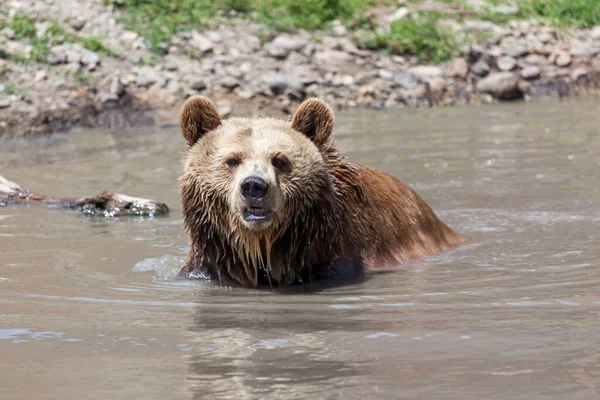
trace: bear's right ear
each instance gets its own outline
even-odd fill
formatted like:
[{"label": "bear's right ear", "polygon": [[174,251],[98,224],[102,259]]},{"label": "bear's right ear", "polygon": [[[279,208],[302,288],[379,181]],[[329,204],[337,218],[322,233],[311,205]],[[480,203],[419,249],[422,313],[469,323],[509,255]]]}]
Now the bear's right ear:
[{"label": "bear's right ear", "polygon": [[215,129],[220,126],[222,122],[217,108],[208,98],[201,96],[191,96],[184,104],[180,113],[180,122],[182,135],[188,141],[188,146],[192,146],[206,133]]},{"label": "bear's right ear", "polygon": [[295,113],[292,123],[292,128],[304,134],[308,137],[319,147],[325,143],[329,138],[332,132],[334,123],[334,115],[330,106],[322,100],[316,98],[312,98],[304,101]]}]

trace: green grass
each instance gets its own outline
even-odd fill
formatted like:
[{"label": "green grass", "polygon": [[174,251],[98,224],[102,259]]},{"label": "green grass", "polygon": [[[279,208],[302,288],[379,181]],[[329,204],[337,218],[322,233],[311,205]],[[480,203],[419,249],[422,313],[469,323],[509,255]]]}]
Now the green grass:
[{"label": "green grass", "polygon": [[7,58],[13,61],[26,64],[29,63],[47,63],[50,47],[64,42],[73,43],[79,43],[89,50],[111,56],[115,56],[113,52],[103,46],[100,38],[86,38],[65,32],[56,20],[50,21],[46,34],[41,37],[37,37],[37,30],[35,26],[35,20],[25,15],[19,15],[7,21],[0,21],[0,29],[9,28],[14,31],[14,39],[26,42],[32,46],[29,58],[23,56],[18,54],[7,55]]},{"label": "green grass", "polygon": [[376,34],[362,43],[363,47],[383,50],[388,52],[413,55],[422,60],[437,63],[448,61],[458,54],[459,46],[450,30],[442,27],[439,23],[440,13],[421,13],[411,19],[402,19],[391,24],[390,29],[390,33],[384,34]]},{"label": "green grass", "polygon": [[147,39],[155,52],[161,53],[161,46],[169,42],[172,35],[178,32],[207,26],[210,21],[224,19],[233,15],[255,18],[269,28],[281,31],[292,31],[298,29],[304,29],[311,31],[328,28],[333,20],[339,20],[346,26],[354,26],[366,23],[364,15],[370,7],[377,3],[390,3],[390,0],[216,0],[104,0],[106,4],[123,10],[123,23],[130,29],[137,32]]},{"label": "green grass", "polygon": [[10,95],[18,95],[25,94],[25,90],[18,88],[13,84],[11,83],[9,83],[5,85],[4,86],[3,92]]},{"label": "green grass", "polygon": [[548,22],[551,25],[559,27],[588,27],[600,25],[600,0],[525,0],[519,2],[520,14],[525,17],[532,16]]},{"label": "green grass", "polygon": [[[588,27],[600,25],[600,1],[596,0],[520,0],[515,3],[519,11],[515,14],[503,14],[494,11],[493,7],[502,4],[510,4],[510,2],[503,0],[488,0],[489,7],[485,7],[477,13],[477,18],[501,24],[506,23],[513,19],[517,19],[535,18],[539,20],[545,25],[553,26],[558,28],[575,27]],[[463,0],[458,0],[457,4],[464,9],[470,9]]]}]

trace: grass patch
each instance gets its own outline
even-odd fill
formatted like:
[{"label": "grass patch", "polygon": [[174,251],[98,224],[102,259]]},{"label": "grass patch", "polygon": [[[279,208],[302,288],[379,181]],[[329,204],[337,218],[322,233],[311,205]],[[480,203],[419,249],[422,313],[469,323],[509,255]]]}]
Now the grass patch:
[{"label": "grass patch", "polygon": [[4,85],[3,92],[10,95],[20,95],[25,94],[25,90],[21,89],[17,87],[13,84],[11,83],[9,83]]},{"label": "grass patch", "polygon": [[525,0],[518,3],[520,14],[526,17],[535,17],[558,27],[588,27],[600,25],[600,0]]},{"label": "grass patch", "polygon": [[148,40],[153,51],[161,53],[161,47],[168,43],[172,35],[178,32],[207,26],[210,21],[222,19],[236,15],[255,18],[269,28],[281,31],[292,31],[300,28],[310,31],[327,29],[333,20],[339,20],[346,26],[356,26],[366,23],[364,15],[369,8],[378,3],[394,3],[388,0],[218,0],[104,0],[106,4],[123,10],[123,23],[130,29],[137,32]]},{"label": "grass patch", "polygon": [[383,50],[388,52],[413,55],[422,60],[437,63],[448,61],[458,54],[459,50],[459,46],[453,33],[448,29],[440,26],[439,21],[441,14],[430,12],[426,13],[416,14],[415,18],[398,20],[391,24],[389,33],[383,34],[375,34],[362,43],[363,47]]},{"label": "grass patch", "polygon": [[19,63],[47,63],[50,47],[66,42],[71,43],[80,43],[84,47],[89,50],[111,56],[115,55],[112,51],[103,46],[100,38],[86,38],[65,32],[56,20],[50,21],[47,31],[44,36],[38,37],[35,25],[35,20],[25,15],[18,15],[8,21],[0,21],[0,29],[9,28],[14,31],[14,39],[20,41],[26,42],[33,47],[28,58],[22,55],[16,54],[6,55],[6,58]]}]

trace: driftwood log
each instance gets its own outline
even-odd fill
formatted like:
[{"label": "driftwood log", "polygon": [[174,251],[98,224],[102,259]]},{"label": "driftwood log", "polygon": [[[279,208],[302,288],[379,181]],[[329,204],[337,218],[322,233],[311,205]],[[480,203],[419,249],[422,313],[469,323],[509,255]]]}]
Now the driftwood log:
[{"label": "driftwood log", "polygon": [[83,214],[107,217],[128,216],[157,216],[167,214],[169,210],[166,204],[151,200],[133,197],[108,191],[104,191],[98,195],[91,197],[77,199],[69,198],[61,198],[37,194],[28,190],[24,190],[17,184],[8,180],[0,175],[0,207],[12,205],[42,204],[52,207],[75,210]]}]

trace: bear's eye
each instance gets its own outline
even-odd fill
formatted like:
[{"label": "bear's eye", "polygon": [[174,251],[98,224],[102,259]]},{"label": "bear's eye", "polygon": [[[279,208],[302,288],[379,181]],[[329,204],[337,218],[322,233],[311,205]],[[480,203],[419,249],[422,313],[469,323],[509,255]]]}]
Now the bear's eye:
[{"label": "bear's eye", "polygon": [[241,161],[239,157],[235,156],[233,156],[229,158],[225,162],[228,167],[233,169],[240,165]]},{"label": "bear's eye", "polygon": [[283,156],[277,156],[272,159],[272,164],[277,170],[284,171],[288,169],[289,169],[290,162]]}]

